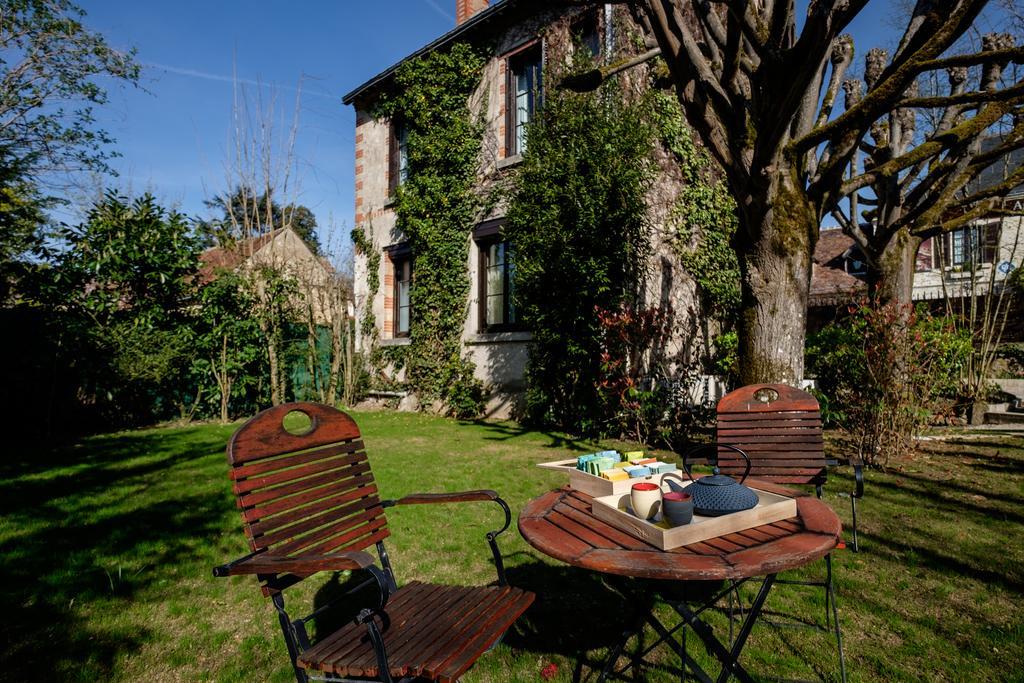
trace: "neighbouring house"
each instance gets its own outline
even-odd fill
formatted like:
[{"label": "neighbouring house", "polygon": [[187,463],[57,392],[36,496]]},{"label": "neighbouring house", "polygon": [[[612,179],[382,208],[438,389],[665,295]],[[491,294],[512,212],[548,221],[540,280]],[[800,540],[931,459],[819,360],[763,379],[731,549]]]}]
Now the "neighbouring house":
[{"label": "neighbouring house", "polygon": [[262,267],[271,267],[299,282],[299,291],[290,302],[294,310],[305,310],[310,306],[316,325],[330,325],[334,317],[331,308],[337,305],[338,296],[333,296],[333,290],[340,287],[336,272],[327,259],[317,256],[292,228],[280,228],[250,238],[238,240],[228,245],[209,248],[200,255],[199,278],[201,284],[212,281],[220,270],[251,272]]},{"label": "neighbouring house", "polygon": [[281,325],[281,336],[267,335],[268,354],[273,353],[282,381],[282,396],[289,399],[326,401],[332,400],[329,387],[339,387],[342,393],[349,395],[355,371],[351,362],[353,313],[350,282],[338,273],[327,259],[314,253],[303,239],[291,228],[285,227],[246,239],[208,249],[201,254],[198,277],[201,284],[211,282],[226,270],[253,276],[252,283],[258,292],[264,292],[261,268],[268,267],[294,282],[284,316],[275,323]]},{"label": "neighbouring house", "polygon": [[[617,39],[625,43],[625,28],[634,26],[627,10],[612,4],[586,7],[501,0],[490,5],[484,0],[456,0],[457,27],[345,94],[343,102],[355,107],[355,223],[375,253],[357,250],[354,271],[354,296],[357,320],[374,319],[375,330],[356,340],[360,350],[409,344],[410,320],[422,313],[411,309],[410,289],[416,286],[412,255],[398,227],[391,203],[392,191],[407,178],[405,139],[400,125],[374,116],[374,105],[401,64],[458,42],[489,46],[490,57],[472,103],[486,103],[482,164],[479,176],[481,187],[502,174],[514,173],[525,147],[525,127],[543,100],[543,71],[548,57],[572,49],[574,35],[580,37],[582,46],[606,61],[617,49]],[[499,207],[466,228],[468,247],[466,266],[471,284],[462,339],[464,350],[491,396],[485,414],[502,418],[513,413],[524,386],[524,372],[531,333],[517,322],[510,299],[515,277],[510,245],[503,235],[503,209]],[[676,325],[665,355],[675,367],[691,367],[708,353],[708,330],[699,318],[694,280],[682,270],[666,228],[679,183],[664,175],[650,190],[653,256],[643,305],[672,307]],[[400,369],[389,378],[401,382],[405,378]],[[368,273],[369,264],[379,263],[378,273]],[[717,398],[721,388],[714,383],[711,399]],[[371,282],[380,282],[379,288],[371,289]]]},{"label": "neighbouring house", "polygon": [[[1003,210],[997,215],[979,220],[967,226],[923,241],[917,252],[912,298],[916,302],[932,302],[935,307],[952,300],[999,291],[1008,275],[1024,264],[1024,184],[1011,191],[1002,201]],[[867,293],[865,258],[852,239],[838,229],[821,230],[814,254],[809,302],[808,326],[811,331],[834,319],[839,309]],[[985,170],[972,185],[971,192],[1000,183],[1006,172],[1024,164],[1024,150],[1018,150]],[[1008,330],[1012,339],[1024,334],[1020,321],[1011,320]]]}]

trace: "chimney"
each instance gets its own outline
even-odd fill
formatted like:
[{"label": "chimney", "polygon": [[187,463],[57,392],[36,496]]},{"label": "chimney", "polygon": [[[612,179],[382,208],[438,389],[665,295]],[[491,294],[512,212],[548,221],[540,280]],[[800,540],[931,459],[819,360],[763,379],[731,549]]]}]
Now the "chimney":
[{"label": "chimney", "polygon": [[456,10],[456,25],[460,25],[482,10],[487,8],[488,4],[488,0],[455,0]]}]

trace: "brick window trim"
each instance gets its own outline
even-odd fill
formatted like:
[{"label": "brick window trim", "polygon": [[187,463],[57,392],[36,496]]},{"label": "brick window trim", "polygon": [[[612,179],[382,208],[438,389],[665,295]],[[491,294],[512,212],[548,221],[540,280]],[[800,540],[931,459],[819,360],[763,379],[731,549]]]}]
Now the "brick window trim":
[{"label": "brick window trim", "polygon": [[[400,339],[409,337],[409,331],[396,332],[399,314],[398,274],[396,270],[396,265],[410,263],[410,288],[411,286],[411,250],[408,242],[403,242],[385,248],[384,253],[387,258],[383,259],[384,269],[383,285],[384,297],[384,310],[383,333],[385,338]],[[410,306],[410,318],[412,313]]]}]

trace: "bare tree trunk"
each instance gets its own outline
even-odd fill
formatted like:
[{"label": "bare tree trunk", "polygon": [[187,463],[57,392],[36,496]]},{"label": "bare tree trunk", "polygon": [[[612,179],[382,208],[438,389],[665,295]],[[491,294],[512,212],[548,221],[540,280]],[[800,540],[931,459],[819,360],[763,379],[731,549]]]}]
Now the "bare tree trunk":
[{"label": "bare tree trunk", "polygon": [[306,357],[307,365],[307,371],[310,379],[312,392],[317,397],[320,402],[324,402],[325,396],[323,390],[322,383],[317,381],[318,356],[317,349],[317,329],[313,311],[313,305],[311,301],[307,301],[307,349]]},{"label": "bare tree trunk", "polygon": [[343,305],[338,302],[339,297],[332,295],[331,318],[332,348],[332,355],[325,402],[333,406],[337,399],[338,380],[343,360],[343,335],[344,323],[347,313]]},{"label": "bare tree trunk", "polygon": [[346,405],[352,405],[355,401],[355,385],[356,379],[355,356],[355,336],[354,321],[349,319],[346,306],[343,314],[345,335],[344,334],[345,357],[345,376],[343,394],[343,400]]},{"label": "bare tree trunk", "polygon": [[734,240],[742,272],[741,291],[742,295],[739,328],[741,368],[740,377],[742,384],[777,382],[796,385],[803,379],[807,302],[811,270],[811,255],[818,224],[810,203],[803,192],[795,191],[789,174],[781,170],[770,182],[761,199],[751,192],[751,199],[740,210],[741,225]]},{"label": "bare tree trunk", "polygon": [[283,397],[278,342],[279,335],[276,320],[272,320],[261,324],[267,343],[270,383],[271,403],[275,406],[283,403]]},{"label": "bare tree trunk", "polygon": [[903,229],[887,243],[876,265],[869,274],[869,288],[873,299],[882,305],[893,304],[911,306],[915,271],[915,259],[922,241],[920,237],[911,235],[908,229]]},{"label": "bare tree trunk", "polygon": [[211,359],[211,367],[217,384],[220,397],[220,420],[223,424],[229,421],[229,409],[230,393],[233,380],[229,374],[228,370],[227,357],[228,337],[225,333],[222,338],[222,346],[219,365],[216,360]]},{"label": "bare tree trunk", "polygon": [[[904,228],[894,235],[886,244],[875,265],[869,268],[869,294],[874,307],[880,310],[891,307],[892,325],[886,332],[891,341],[893,371],[884,375],[892,385],[888,387],[890,395],[898,395],[901,387],[909,386],[909,372],[915,361],[907,355],[912,352],[912,347],[904,341],[909,333],[914,312],[913,301],[913,289],[916,255],[922,239],[911,234],[909,229]],[[906,434],[908,442],[912,434]]]},{"label": "bare tree trunk", "polygon": [[220,382],[221,388],[220,412],[221,422],[227,423],[228,419],[228,415],[230,395],[230,381],[228,377],[227,360],[227,348],[228,340],[227,335],[223,335],[223,339],[221,359],[221,366],[222,382]]}]

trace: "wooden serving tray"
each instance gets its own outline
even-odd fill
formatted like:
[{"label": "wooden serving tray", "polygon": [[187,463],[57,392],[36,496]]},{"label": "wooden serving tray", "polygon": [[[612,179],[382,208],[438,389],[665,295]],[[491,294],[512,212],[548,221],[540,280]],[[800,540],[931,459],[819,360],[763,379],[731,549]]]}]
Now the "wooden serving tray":
[{"label": "wooden serving tray", "polygon": [[[632,478],[627,480],[613,481],[576,469],[576,458],[572,459],[562,460],[537,464],[540,468],[567,472],[569,477],[569,485],[573,488],[596,498],[600,496],[607,496],[615,494],[628,494],[633,484],[641,482],[659,483],[663,474],[654,474],[643,477]],[[678,468],[676,471],[668,474],[680,474]]]},{"label": "wooden serving tray", "polygon": [[[596,517],[663,550],[667,550],[797,516],[797,507],[795,499],[751,487],[758,496],[759,502],[754,508],[717,517],[706,517],[695,514],[690,524],[673,527],[663,520],[660,510],[652,521],[639,519],[629,511],[630,496],[628,492],[594,497],[592,511]],[[663,491],[669,491],[668,485],[663,483]]]}]

